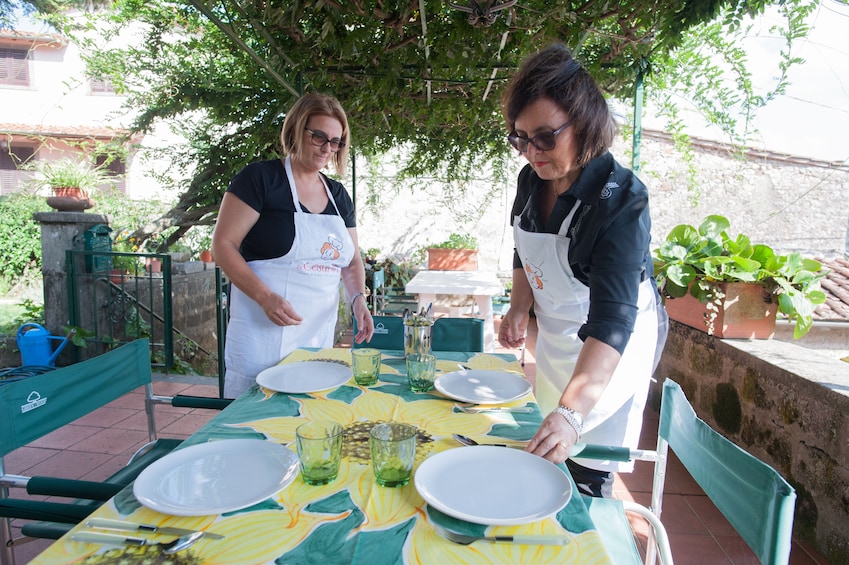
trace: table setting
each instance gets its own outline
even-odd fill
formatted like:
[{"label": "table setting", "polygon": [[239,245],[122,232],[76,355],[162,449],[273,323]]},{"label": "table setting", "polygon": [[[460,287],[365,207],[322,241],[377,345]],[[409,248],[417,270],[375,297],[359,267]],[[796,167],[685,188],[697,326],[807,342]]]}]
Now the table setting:
[{"label": "table setting", "polygon": [[[179,563],[408,563],[611,563],[610,559],[564,464],[558,466],[522,450],[543,419],[518,362],[511,354],[334,349],[299,349],[259,375],[256,384],[184,442],[183,446],[146,469],[137,480],[37,557],[33,563],[104,563],[120,557],[127,563],[138,563],[154,554],[166,555]],[[463,445],[457,436],[482,445]],[[410,367],[419,382],[410,382]]]}]

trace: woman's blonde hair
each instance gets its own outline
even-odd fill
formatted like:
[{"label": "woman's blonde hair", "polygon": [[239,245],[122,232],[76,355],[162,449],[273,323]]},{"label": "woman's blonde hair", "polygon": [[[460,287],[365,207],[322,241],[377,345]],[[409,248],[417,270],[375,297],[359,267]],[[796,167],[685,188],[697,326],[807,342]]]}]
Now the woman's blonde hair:
[{"label": "woman's blonde hair", "polygon": [[305,129],[309,118],[315,115],[329,116],[339,121],[343,130],[341,138],[345,145],[332,155],[331,160],[338,175],[345,176],[350,142],[350,132],[347,117],[344,110],[338,100],[332,96],[316,93],[309,93],[300,97],[290,109],[286,115],[280,136],[280,140],[285,154],[298,158],[302,150],[301,141],[305,139]]}]

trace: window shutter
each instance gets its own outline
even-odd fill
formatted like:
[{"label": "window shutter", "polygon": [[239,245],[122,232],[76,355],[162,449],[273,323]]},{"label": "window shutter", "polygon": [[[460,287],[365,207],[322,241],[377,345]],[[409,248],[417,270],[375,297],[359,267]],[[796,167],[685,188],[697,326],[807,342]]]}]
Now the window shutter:
[{"label": "window shutter", "polygon": [[16,49],[5,47],[0,47],[0,84],[20,86],[30,86],[29,73],[28,50]]}]

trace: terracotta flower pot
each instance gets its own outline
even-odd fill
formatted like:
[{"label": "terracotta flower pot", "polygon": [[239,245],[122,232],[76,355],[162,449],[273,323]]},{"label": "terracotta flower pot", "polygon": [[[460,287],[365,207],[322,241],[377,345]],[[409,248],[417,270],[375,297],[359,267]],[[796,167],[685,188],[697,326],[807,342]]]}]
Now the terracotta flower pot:
[{"label": "terracotta flower pot", "polygon": [[721,286],[725,296],[720,304],[705,304],[688,294],[681,298],[667,299],[665,305],[670,318],[684,324],[720,338],[770,339],[774,335],[776,321],[777,301],[761,286],[749,283],[723,283]]},{"label": "terracotta flower pot", "polygon": [[435,248],[428,248],[428,270],[462,271],[478,270],[478,251],[473,249]]},{"label": "terracotta flower pot", "polygon": [[201,252],[199,257],[201,261],[206,262],[213,262],[213,258],[212,254],[210,250],[205,250]]},{"label": "terracotta flower pot", "polygon": [[46,198],[46,203],[50,206],[58,211],[79,211],[91,208],[94,204],[93,200],[89,197],[85,191],[77,187],[53,187],[54,196]]}]

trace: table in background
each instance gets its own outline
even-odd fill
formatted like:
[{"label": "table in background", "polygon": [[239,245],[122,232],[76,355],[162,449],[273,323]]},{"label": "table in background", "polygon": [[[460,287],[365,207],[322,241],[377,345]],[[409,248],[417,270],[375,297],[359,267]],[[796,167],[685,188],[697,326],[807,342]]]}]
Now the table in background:
[{"label": "table in background", "polygon": [[[460,447],[450,434],[460,433],[474,437],[490,436],[500,443],[527,441],[543,419],[531,394],[509,405],[531,405],[533,413],[460,413],[455,402],[434,393],[412,393],[406,384],[403,351],[383,351],[380,381],[372,387],[358,387],[352,380],[336,389],[308,394],[280,394],[254,386],[187,440],[185,445],[232,438],[257,438],[287,445],[294,451],[295,428],[306,420],[332,419],[345,425],[343,458],[338,479],[325,486],[309,486],[299,477],[273,497],[251,507],[219,515],[184,517],[166,515],[139,505],[129,486],[98,510],[92,516],[195,529],[204,529],[227,536],[222,541],[205,538],[178,556],[187,563],[383,564],[488,563],[558,563],[605,564],[611,562],[581,497],[576,494],[558,516],[519,526],[483,526],[457,520],[428,507],[412,483],[396,489],[377,486],[369,460],[368,433],[374,422],[392,420],[415,424],[419,429],[414,477],[419,464],[431,454]],[[478,542],[467,547],[449,542],[437,534],[430,522],[438,522],[466,534],[568,534],[574,539],[566,546],[542,546]],[[101,553],[131,551],[70,541],[70,534],[83,528],[79,526],[52,545],[32,563],[43,564],[73,563],[87,557],[104,562],[112,557]],[[456,371],[458,361],[478,369],[522,371],[514,355],[438,352],[437,371]],[[350,364],[350,349],[335,348],[320,350],[296,350],[281,363],[322,360]],[[174,538],[162,536],[160,542]]]},{"label": "table in background", "polygon": [[485,351],[494,351],[495,345],[492,297],[502,294],[504,289],[495,273],[484,271],[451,271],[421,270],[405,286],[405,293],[418,295],[418,305],[420,309],[435,301],[437,295],[468,295],[473,296],[476,302],[481,316],[485,321],[484,328],[484,341]]}]

